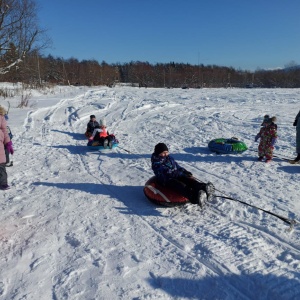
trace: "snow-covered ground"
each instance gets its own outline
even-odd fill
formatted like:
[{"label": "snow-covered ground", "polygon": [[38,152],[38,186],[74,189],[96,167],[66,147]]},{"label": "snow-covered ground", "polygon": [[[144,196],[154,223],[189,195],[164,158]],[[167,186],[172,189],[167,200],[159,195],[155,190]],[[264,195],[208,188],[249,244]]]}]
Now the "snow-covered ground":
[{"label": "snow-covered ground", "polygon": [[[296,225],[292,232],[287,232],[288,225],[276,217],[235,201],[216,198],[203,210],[193,204],[172,208],[158,207],[144,197],[143,185],[152,175],[150,157],[156,143],[165,141],[176,160],[201,180],[213,182],[218,190],[229,196],[291,219],[300,220],[299,165],[292,165],[277,158],[270,164],[255,161],[257,145],[254,141],[265,113],[277,117],[279,138],[274,155],[295,158],[295,127],[291,126],[300,108],[300,89],[151,89],[123,87],[56,87],[50,92],[40,93],[32,90],[30,94],[30,107],[22,109],[16,108],[21,96],[12,97],[8,122],[14,134],[13,141],[15,152],[13,159],[14,166],[7,169],[11,190],[0,192],[0,243],[0,299],[73,299],[136,299],[228,299],[300,299],[300,226]],[[86,147],[85,128],[91,114],[95,114],[98,120],[105,116],[109,131],[119,139],[120,147],[107,152],[91,151]],[[210,152],[206,144],[214,138],[234,136],[245,142],[250,149],[239,155],[218,155]],[[7,99],[0,99],[0,105],[7,107]]]}]

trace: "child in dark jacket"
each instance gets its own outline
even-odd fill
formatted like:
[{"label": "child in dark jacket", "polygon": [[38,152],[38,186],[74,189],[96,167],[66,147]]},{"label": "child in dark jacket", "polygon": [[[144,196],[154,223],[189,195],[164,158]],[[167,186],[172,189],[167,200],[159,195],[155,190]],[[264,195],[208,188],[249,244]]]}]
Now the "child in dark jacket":
[{"label": "child in dark jacket", "polygon": [[99,128],[99,124],[96,120],[96,119],[95,115],[91,115],[90,117],[90,121],[88,122],[87,127],[85,134],[87,138],[91,137],[95,128]]},{"label": "child in dark jacket", "polygon": [[209,182],[207,184],[200,182],[193,177],[192,173],[188,171],[182,167],[175,161],[173,157],[169,155],[167,146],[163,143],[160,143],[155,146],[154,152],[151,157],[152,169],[156,176],[157,183],[161,185],[172,189],[181,194],[189,199],[191,203],[200,205],[201,209],[204,206],[205,202],[211,199],[215,190],[213,184]]}]

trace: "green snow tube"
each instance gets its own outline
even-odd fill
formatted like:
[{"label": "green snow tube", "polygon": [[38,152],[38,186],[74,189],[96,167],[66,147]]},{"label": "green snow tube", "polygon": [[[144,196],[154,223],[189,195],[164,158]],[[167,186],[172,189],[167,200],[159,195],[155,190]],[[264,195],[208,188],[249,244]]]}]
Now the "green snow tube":
[{"label": "green snow tube", "polygon": [[248,149],[245,143],[235,138],[226,139],[224,138],[219,138],[213,140],[209,142],[208,146],[210,150],[217,153],[226,154],[234,153],[235,154],[241,153],[247,150]]}]

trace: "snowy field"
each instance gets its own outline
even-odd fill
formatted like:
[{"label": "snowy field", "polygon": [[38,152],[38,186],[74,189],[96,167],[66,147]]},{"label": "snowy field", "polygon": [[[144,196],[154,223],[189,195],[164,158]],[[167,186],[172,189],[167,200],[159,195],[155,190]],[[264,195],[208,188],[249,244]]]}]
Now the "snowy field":
[{"label": "snowy field", "polygon": [[[253,142],[265,114],[277,117],[279,139],[275,149],[275,155],[295,158],[295,128],[292,124],[300,108],[300,89],[153,89],[122,87],[56,87],[50,92],[30,91],[30,107],[22,109],[16,108],[20,98],[0,99],[0,104],[6,108],[8,99],[11,103],[8,125],[12,128],[14,149],[13,167],[7,168],[11,190],[0,192],[1,217],[0,236],[0,299],[54,300],[71,299],[123,300],[216,299],[300,299],[300,227],[297,223],[292,232],[287,232],[289,225],[276,217],[235,201],[216,198],[201,211],[200,207],[190,204],[174,208],[157,207],[143,195],[143,186],[152,175],[150,157],[156,143],[165,142],[178,163],[189,170],[200,180],[213,182],[217,189],[229,196],[282,216],[300,221],[300,165],[292,165],[276,157],[271,164],[256,161],[258,143]],[[86,147],[85,128],[91,114],[95,114],[98,120],[105,116],[109,131],[119,139],[121,147],[104,152],[91,151]],[[246,143],[250,150],[238,155],[218,155],[209,151],[207,144],[211,139],[237,137]]]}]

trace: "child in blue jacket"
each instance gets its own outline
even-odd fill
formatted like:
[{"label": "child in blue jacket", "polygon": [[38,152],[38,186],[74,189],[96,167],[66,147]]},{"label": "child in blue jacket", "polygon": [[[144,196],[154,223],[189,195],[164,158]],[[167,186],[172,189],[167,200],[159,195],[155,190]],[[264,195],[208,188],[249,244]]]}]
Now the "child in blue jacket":
[{"label": "child in blue jacket", "polygon": [[192,173],[188,171],[182,167],[175,161],[173,157],[169,155],[168,147],[164,143],[160,143],[155,146],[154,152],[151,157],[152,169],[156,177],[157,183],[161,185],[169,188],[176,191],[189,199],[191,203],[200,205],[201,209],[203,207],[206,201],[210,200],[213,195],[215,189],[212,183],[207,183],[207,184],[200,182],[193,177]]}]

